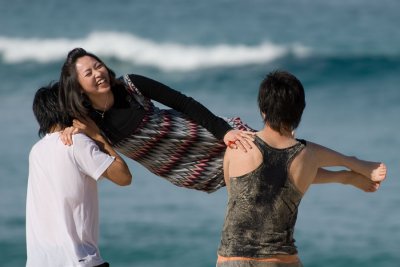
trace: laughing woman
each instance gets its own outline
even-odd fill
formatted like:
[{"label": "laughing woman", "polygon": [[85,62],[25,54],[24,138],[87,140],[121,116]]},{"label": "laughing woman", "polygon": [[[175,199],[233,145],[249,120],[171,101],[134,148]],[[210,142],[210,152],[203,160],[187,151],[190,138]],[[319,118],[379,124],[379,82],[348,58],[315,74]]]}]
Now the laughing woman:
[{"label": "laughing woman", "polygon": [[[241,122],[239,118],[225,120],[216,116],[195,100],[165,85],[151,79],[139,75],[131,74],[117,79],[114,72],[109,68],[95,55],[79,47],[70,51],[62,68],[60,80],[60,102],[65,109],[73,118],[92,118],[117,151],[140,163],[153,173],[168,180],[176,185],[208,192],[212,192],[224,185],[222,170],[222,160],[226,145],[246,150],[252,148],[248,140],[252,140],[254,131]],[[156,101],[172,109],[159,109],[151,101]],[[66,134],[66,143],[70,143],[70,135]]]}]

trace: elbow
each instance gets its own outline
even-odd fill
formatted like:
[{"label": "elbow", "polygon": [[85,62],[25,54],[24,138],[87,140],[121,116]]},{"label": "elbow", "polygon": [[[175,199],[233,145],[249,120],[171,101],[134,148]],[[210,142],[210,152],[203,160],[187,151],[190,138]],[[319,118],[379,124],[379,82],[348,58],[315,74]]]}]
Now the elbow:
[{"label": "elbow", "polygon": [[127,174],[125,178],[121,181],[119,185],[122,186],[127,186],[131,184],[132,182],[132,176],[129,172],[129,174]]}]

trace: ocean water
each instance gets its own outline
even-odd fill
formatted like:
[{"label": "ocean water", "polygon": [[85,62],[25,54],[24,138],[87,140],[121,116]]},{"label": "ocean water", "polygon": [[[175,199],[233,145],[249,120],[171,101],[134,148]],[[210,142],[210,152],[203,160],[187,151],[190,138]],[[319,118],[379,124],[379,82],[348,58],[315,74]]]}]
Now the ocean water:
[{"label": "ocean water", "polygon": [[[364,159],[385,162],[388,167],[388,177],[377,193],[365,193],[350,186],[334,184],[312,186],[301,203],[295,235],[301,259],[306,267],[400,266],[400,202],[399,163],[400,67],[399,0],[346,0],[328,1],[306,0],[248,0],[192,1],[170,0],[137,1],[115,0],[60,1],[44,0],[31,1],[15,0],[0,2],[0,123],[3,129],[0,133],[0,260],[0,266],[16,267],[25,265],[25,204],[29,149],[38,139],[36,122],[32,114],[31,105],[36,89],[58,78],[62,62],[69,50],[79,46],[98,54],[117,74],[136,73],[156,79],[197,99],[219,116],[238,116],[255,128],[261,128],[261,119],[257,109],[256,97],[259,83],[268,71],[285,68],[295,74],[305,85],[307,104],[297,136]],[[153,175],[135,162],[127,160],[135,178],[132,186],[120,188],[104,180],[100,185],[100,247],[102,256],[114,266],[136,266],[140,267],[183,266],[203,267],[214,266],[225,209],[226,189],[209,194],[176,187]]]}]

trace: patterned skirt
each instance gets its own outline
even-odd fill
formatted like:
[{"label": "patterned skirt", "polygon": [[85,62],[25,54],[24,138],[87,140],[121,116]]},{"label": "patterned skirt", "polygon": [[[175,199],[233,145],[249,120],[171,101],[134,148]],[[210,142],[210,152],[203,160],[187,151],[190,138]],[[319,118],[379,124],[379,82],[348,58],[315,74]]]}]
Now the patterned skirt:
[{"label": "patterned skirt", "polygon": [[[140,126],[128,137],[113,145],[116,150],[126,156],[138,162],[150,171],[155,174],[166,179],[175,185],[182,187],[208,192],[210,193],[217,190],[225,185],[223,175],[223,158],[226,147],[223,141],[217,140],[209,131],[175,110],[166,110],[155,107],[145,117]],[[240,120],[240,118],[225,119],[233,128],[243,130],[254,131]]]}]

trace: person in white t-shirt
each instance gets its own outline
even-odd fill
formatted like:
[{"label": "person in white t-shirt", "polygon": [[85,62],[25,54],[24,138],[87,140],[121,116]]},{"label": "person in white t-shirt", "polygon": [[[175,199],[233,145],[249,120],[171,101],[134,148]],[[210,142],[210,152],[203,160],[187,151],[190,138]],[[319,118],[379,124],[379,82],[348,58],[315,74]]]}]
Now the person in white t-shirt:
[{"label": "person in white t-shirt", "polygon": [[[126,163],[112,148],[99,131],[93,122],[87,121],[83,123],[76,120],[72,121],[59,107],[58,98],[58,83],[39,89],[35,95],[33,103],[33,112],[39,124],[39,135],[40,139],[32,148],[29,155],[29,173],[27,189],[26,218],[27,266],[39,267],[52,266],[110,266],[101,257],[98,245],[99,219],[97,182],[104,177],[119,185],[123,186],[131,184],[132,176]],[[84,133],[74,134],[74,144],[66,147],[60,140],[60,133],[63,129],[72,124],[86,125]]]}]

